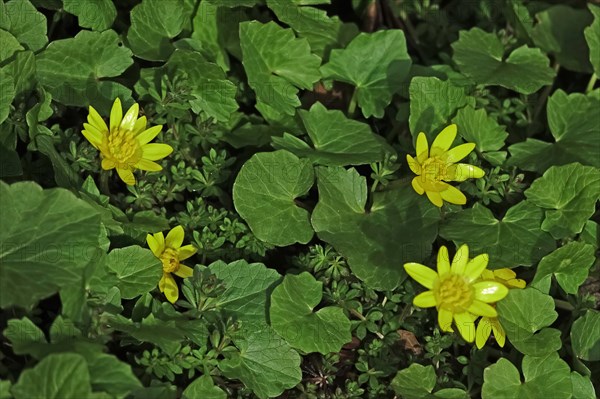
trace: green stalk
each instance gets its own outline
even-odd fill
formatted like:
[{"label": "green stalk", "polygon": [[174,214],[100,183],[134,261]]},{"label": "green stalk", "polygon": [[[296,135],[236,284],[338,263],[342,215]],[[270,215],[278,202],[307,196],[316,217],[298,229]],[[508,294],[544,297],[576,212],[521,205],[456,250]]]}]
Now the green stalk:
[{"label": "green stalk", "polygon": [[597,75],[594,73],[593,73],[589,81],[585,92],[588,93],[592,91],[597,80]]}]

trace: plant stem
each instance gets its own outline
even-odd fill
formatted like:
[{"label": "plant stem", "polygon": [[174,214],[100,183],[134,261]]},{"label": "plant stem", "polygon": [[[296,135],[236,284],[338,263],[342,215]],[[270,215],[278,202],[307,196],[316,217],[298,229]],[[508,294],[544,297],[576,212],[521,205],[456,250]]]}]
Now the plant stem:
[{"label": "plant stem", "polygon": [[[554,85],[552,84],[547,86],[546,86],[539,99],[532,118],[535,121],[539,115],[543,108],[546,103],[546,101],[551,92]],[[553,67],[554,70],[557,75],[560,68],[560,64],[556,63]]]},{"label": "plant stem", "polygon": [[357,89],[355,88],[349,104],[348,107],[347,113],[349,118],[352,118],[354,115],[356,109],[357,103]]},{"label": "plant stem", "polygon": [[557,308],[569,311],[571,311],[575,310],[574,306],[569,303],[569,302],[562,300],[558,299],[554,299],[555,305]]},{"label": "plant stem", "polygon": [[104,195],[109,196],[110,196],[109,182],[109,172],[105,170],[101,170],[100,177],[100,190]]},{"label": "plant stem", "polygon": [[590,79],[586,88],[586,94],[592,91],[597,80],[597,75],[594,73],[593,73]]}]

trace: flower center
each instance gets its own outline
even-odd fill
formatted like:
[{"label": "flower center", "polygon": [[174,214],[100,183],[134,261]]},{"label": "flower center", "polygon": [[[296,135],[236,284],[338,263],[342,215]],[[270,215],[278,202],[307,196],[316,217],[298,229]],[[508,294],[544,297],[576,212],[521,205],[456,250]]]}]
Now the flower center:
[{"label": "flower center", "polygon": [[126,165],[131,164],[135,164],[141,157],[141,149],[132,131],[117,128],[112,131],[106,136],[104,146],[106,150],[106,155],[111,158],[117,163]]},{"label": "flower center", "polygon": [[473,302],[474,298],[474,289],[463,276],[453,274],[449,274],[435,282],[433,289],[436,300],[439,307],[446,309],[454,313],[462,313],[466,311]]},{"label": "flower center", "polygon": [[448,164],[438,157],[434,156],[427,159],[423,162],[422,166],[422,176],[425,176],[426,179],[431,181],[438,182],[442,180],[446,177],[447,173]]},{"label": "flower center", "polygon": [[177,251],[171,248],[166,248],[160,257],[163,265],[163,271],[167,273],[171,273],[176,272],[179,270],[180,265]]}]

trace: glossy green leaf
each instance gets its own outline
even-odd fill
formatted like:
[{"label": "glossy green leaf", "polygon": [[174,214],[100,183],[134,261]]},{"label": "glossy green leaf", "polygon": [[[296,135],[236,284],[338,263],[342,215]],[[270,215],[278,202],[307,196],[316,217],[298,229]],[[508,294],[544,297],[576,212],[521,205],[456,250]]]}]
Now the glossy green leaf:
[{"label": "glossy green leaf", "polygon": [[[33,90],[36,84],[36,61],[34,53],[31,51],[21,51],[16,54],[14,60],[4,67],[2,69],[3,71],[12,76],[15,88],[15,96],[23,95],[29,91]],[[3,88],[8,86],[2,85]]]},{"label": "glossy green leaf", "polygon": [[571,374],[571,380],[573,388],[573,398],[584,399],[596,399],[597,397],[595,393],[594,385],[588,376],[584,376],[574,371]]},{"label": "glossy green leaf", "polygon": [[117,11],[114,4],[111,0],[63,0],[63,7],[66,12],[76,15],[80,26],[94,30],[101,31],[108,29],[111,27],[117,15]]},{"label": "glossy green leaf", "polygon": [[419,399],[430,396],[436,384],[436,376],[433,366],[424,366],[417,363],[413,363],[407,368],[399,371],[391,382],[391,386],[396,393],[398,395],[402,398],[409,399]]},{"label": "glossy green leaf", "polygon": [[4,7],[0,8],[0,12],[4,14],[0,19],[0,28],[9,32],[27,49],[33,51],[37,51],[43,48],[49,40],[46,35],[47,31],[47,21],[45,15],[37,10],[33,4],[28,0],[12,0],[5,3]]},{"label": "glossy green leaf", "polygon": [[142,248],[138,246],[132,246],[113,250],[108,254],[107,261],[107,267],[116,274],[118,281],[117,285],[124,299],[130,299],[147,292],[157,287],[163,273],[161,261],[148,249]]},{"label": "glossy green leaf", "polygon": [[571,329],[571,341],[574,353],[578,358],[589,361],[596,361],[600,360],[600,312],[590,309],[581,317],[574,322]]},{"label": "glossy green leaf", "polygon": [[2,88],[0,91],[0,123],[4,122],[9,115],[10,107],[14,99],[15,95],[15,90],[12,76],[0,69],[0,87]]},{"label": "glossy green leaf", "polygon": [[213,383],[214,382],[211,376],[206,374],[197,378],[190,384],[187,387],[182,394],[182,399],[227,399],[227,393]]},{"label": "glossy green leaf", "polygon": [[594,71],[596,75],[600,75],[600,7],[590,3],[588,5],[589,9],[593,15],[594,19],[592,24],[588,27],[584,29],[584,35],[589,49],[590,61],[593,67]]},{"label": "glossy green leaf", "polygon": [[13,57],[15,53],[24,50],[23,46],[19,42],[11,33],[5,30],[0,29],[0,43],[2,43],[2,47],[0,47],[0,63],[3,63]]}]

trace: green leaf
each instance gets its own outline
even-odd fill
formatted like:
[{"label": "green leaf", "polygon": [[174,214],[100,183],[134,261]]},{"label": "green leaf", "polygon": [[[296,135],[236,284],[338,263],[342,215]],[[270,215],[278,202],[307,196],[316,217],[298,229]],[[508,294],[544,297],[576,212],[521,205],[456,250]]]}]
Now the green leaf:
[{"label": "green leaf", "polygon": [[541,226],[543,230],[551,233],[554,238],[559,239],[581,233],[586,222],[595,212],[596,204],[600,196],[600,170],[594,167],[574,163],[562,166],[554,166],[547,170],[542,177],[536,179],[525,193],[529,201],[542,208],[546,209],[545,218]]},{"label": "green leaf", "polygon": [[566,69],[578,72],[587,73],[592,73],[592,68],[590,64],[590,53],[584,35],[584,28],[591,24],[593,18],[589,11],[585,9],[576,9],[566,5],[558,4],[544,10],[536,14],[536,18],[538,22],[532,31],[532,37],[536,45],[545,52],[553,55],[559,64]]},{"label": "green leaf", "polygon": [[470,253],[475,254],[486,253],[490,255],[489,269],[512,268],[520,265],[529,266],[534,264],[545,255],[555,249],[556,245],[554,239],[547,233],[540,229],[544,212],[529,201],[523,201],[508,209],[502,220],[498,220],[493,214],[491,210],[477,203],[471,208],[450,215],[440,229],[440,235],[445,239],[454,241],[458,245],[465,243],[469,245]]},{"label": "green leaf", "polygon": [[0,399],[12,399],[13,397],[11,393],[10,392],[12,384],[11,381],[7,380],[1,380],[0,383]]},{"label": "green leaf", "polygon": [[108,268],[116,274],[118,279],[117,285],[124,299],[130,299],[147,292],[157,287],[163,273],[161,261],[149,250],[136,246],[125,247],[127,248],[114,249],[108,254],[107,261]]},{"label": "green leaf", "polygon": [[8,149],[0,143],[0,178],[12,177],[17,176],[21,176],[23,173],[22,167],[19,155],[16,151]]},{"label": "green leaf", "polygon": [[436,383],[436,377],[434,368],[430,365],[426,366],[414,363],[407,368],[399,371],[393,379],[391,385],[396,394],[405,399],[419,399],[427,397],[432,393]]},{"label": "green leaf", "polygon": [[526,338],[520,339],[519,335],[510,339],[511,344],[520,352],[532,356],[544,356],[552,352],[556,352],[562,348],[561,330],[553,328],[542,328],[539,332],[529,336],[525,335]]},{"label": "green leaf", "polygon": [[30,320],[26,317],[19,319],[12,319],[8,320],[6,329],[3,331],[3,335],[11,342],[13,352],[18,355],[30,355],[38,359],[42,357],[40,354],[45,352],[45,348],[48,344],[43,331]]},{"label": "green leaf", "polygon": [[103,391],[119,397],[124,397],[134,390],[142,387],[142,384],[134,374],[130,365],[120,360],[115,356],[103,353],[97,353],[85,356],[87,361],[90,375],[90,381],[92,386],[95,391]]},{"label": "green leaf", "polygon": [[88,263],[96,260],[99,252],[100,217],[87,203],[77,198],[70,192],[60,188],[44,190],[33,182],[16,183],[10,186],[0,181],[0,190],[3,210],[0,214],[0,223],[3,227],[0,231],[0,308],[16,305],[24,307],[32,306],[39,300],[56,293],[62,287],[78,284]]},{"label": "green leaf", "polygon": [[321,103],[317,102],[308,111],[300,109],[299,114],[312,142],[313,148],[299,139],[286,133],[283,138],[272,137],[276,148],[283,148],[300,157],[311,159],[312,163],[330,166],[359,165],[371,163],[383,160],[386,152],[390,153],[394,151],[383,138],[373,133],[369,125],[348,118],[339,110],[327,110]]},{"label": "green leaf", "polygon": [[580,359],[588,361],[596,361],[600,360],[600,312],[590,309],[585,313],[583,317],[578,318],[573,324],[571,330],[571,341],[574,353]]},{"label": "green leaf", "polygon": [[114,330],[122,331],[127,333],[137,340],[143,342],[148,342],[157,345],[167,352],[171,349],[176,348],[184,338],[186,334],[173,320],[166,321],[155,318],[152,313],[140,322],[134,322],[120,315],[107,315],[108,323]]},{"label": "green leaf", "polygon": [[486,368],[484,372],[484,381],[482,391],[482,399],[512,398],[519,399],[541,398],[545,397],[555,399],[568,399],[572,397],[572,386],[569,366],[554,352],[543,357],[524,356],[522,368],[525,381],[521,383],[521,378],[518,370],[509,360],[502,358],[496,363]]},{"label": "green leaf", "polygon": [[29,91],[34,89],[36,83],[36,79],[35,75],[36,69],[35,54],[31,51],[22,51],[17,53],[14,60],[1,69],[12,76],[15,88],[15,96],[19,96],[24,94]]},{"label": "green leaf", "polygon": [[351,84],[355,86],[355,97],[365,117],[375,116],[382,119],[386,107],[390,104],[393,94],[399,91],[410,70],[412,61],[407,51],[405,38],[402,30],[383,30],[373,33],[359,33],[344,50],[337,49],[332,51],[329,62],[321,68],[324,77]]},{"label": "green leaf", "polygon": [[594,19],[592,24],[588,27],[584,29],[584,35],[589,49],[590,61],[593,67],[594,71],[596,75],[600,75],[600,7],[592,4],[588,4],[588,9],[592,12]]},{"label": "green leaf", "polygon": [[136,56],[143,59],[153,61],[166,61],[174,50],[174,47],[170,40],[178,35],[182,30],[186,21],[186,16],[184,13],[182,0],[144,0],[132,9],[130,14],[131,20],[131,26],[127,34],[127,41],[131,49]]},{"label": "green leaf", "polygon": [[437,133],[447,126],[456,113],[457,110],[468,105],[475,106],[475,102],[473,97],[467,96],[463,88],[455,86],[449,81],[443,81],[435,77],[416,77],[411,80],[409,88],[410,105],[409,127],[414,139],[420,132],[424,132],[428,138],[429,142],[433,141]]},{"label": "green leaf", "polygon": [[300,101],[297,96],[298,88],[310,90],[320,78],[319,67],[321,60],[318,56],[311,54],[310,47],[306,39],[302,38],[296,38],[292,30],[282,28],[274,22],[263,24],[257,21],[240,23],[240,40],[243,57],[243,63],[248,79],[248,83],[256,94],[257,103],[256,107],[263,115],[274,111],[279,114],[294,115],[296,107],[300,106]]},{"label": "green leaf", "polygon": [[5,61],[10,59],[15,53],[24,49],[18,41],[12,34],[5,30],[0,29],[0,43],[2,43],[2,47],[0,49],[0,63],[4,63]]},{"label": "green leaf", "polygon": [[457,63],[461,71],[479,83],[487,86],[492,85],[498,85],[525,94],[532,94],[544,86],[552,83],[556,73],[549,65],[549,58],[537,48],[530,48],[524,45],[512,51],[508,57],[504,58],[504,46],[496,34],[486,32],[478,28],[474,28],[468,31],[459,31],[459,40],[451,44],[454,51],[453,60]]},{"label": "green leaf", "polygon": [[306,353],[318,352],[325,354],[339,352],[342,346],[351,341],[352,337],[350,332],[351,328],[350,320],[346,317],[342,308],[332,306],[321,308],[313,313],[314,308],[321,303],[323,292],[323,284],[315,279],[311,274],[304,272],[298,275],[286,275],[282,283],[276,287],[271,295],[270,318],[272,328],[294,348]]},{"label": "green leaf", "polygon": [[582,242],[590,244],[596,249],[598,249],[600,244],[600,225],[592,220],[588,220],[585,225],[583,230],[578,239]]},{"label": "green leaf", "polygon": [[295,386],[301,381],[302,375],[300,367],[300,355],[293,349],[267,325],[255,325],[247,324],[234,339],[234,343],[240,352],[229,352],[225,353],[226,358],[219,361],[218,366],[226,378],[239,379],[261,399],[275,397]]},{"label": "green leaf", "polygon": [[182,397],[184,399],[227,399],[227,394],[222,389],[217,386],[215,386],[213,380],[210,375],[203,375],[194,380],[183,392]]},{"label": "green leaf", "polygon": [[[4,122],[7,118],[9,114],[11,104],[15,97],[15,90],[12,77],[1,69],[0,70],[0,87],[2,88],[0,91],[0,123]],[[0,40],[2,39],[0,34]]]},{"label": "green leaf", "polygon": [[74,38],[52,41],[44,51],[37,55],[37,76],[40,82],[52,95],[54,99],[66,105],[84,107],[92,103],[101,114],[108,113],[115,98],[120,96],[122,100],[131,95],[131,91],[119,83],[113,82],[101,78],[120,76],[133,62],[130,49],[120,45],[119,36],[112,30],[101,32],[84,31],[79,32]]},{"label": "green leaf", "polygon": [[295,199],[308,193],[314,182],[314,174],[312,166],[308,160],[299,158],[286,151],[280,150],[275,152],[265,153],[256,153],[243,165],[235,181],[233,188],[233,197],[236,210],[246,221],[256,237],[271,244],[282,246],[290,245],[296,242],[307,243],[312,239],[314,233],[309,220],[309,212],[295,204]]},{"label": "green leaf", "polygon": [[405,186],[398,189],[373,193],[372,205],[367,209],[367,187],[365,178],[360,176],[355,169],[346,170],[339,167],[317,167],[319,201],[313,212],[312,223],[320,239],[331,244],[347,259],[350,267],[355,275],[375,289],[388,290],[394,289],[406,276],[401,264],[411,261],[419,262],[427,258],[431,252],[431,245],[437,235],[438,222],[440,218],[439,210],[426,200],[414,193],[411,187]]},{"label": "green leaf", "polygon": [[198,113],[202,111],[217,121],[225,122],[229,120],[232,113],[238,109],[238,105],[235,98],[237,89],[236,85],[227,79],[223,70],[217,65],[206,61],[200,53],[192,51],[182,50],[176,50],[171,57],[165,67],[174,75],[179,74],[187,78],[188,84],[191,89],[190,93],[193,98],[189,101],[193,112]]},{"label": "green leaf", "polygon": [[596,399],[597,397],[595,393],[594,386],[592,382],[588,376],[584,376],[574,371],[571,374],[571,381],[573,388],[573,398],[582,399]]},{"label": "green leaf", "polygon": [[9,32],[27,49],[35,52],[43,48],[49,40],[46,35],[47,29],[47,21],[45,16],[40,12],[27,0],[10,0],[0,11],[4,14],[0,19],[0,28]]},{"label": "green leaf", "polygon": [[227,264],[220,260],[209,265],[210,270],[223,282],[226,288],[224,292],[219,295],[216,301],[215,306],[225,312],[228,316],[232,316],[241,321],[267,323],[267,303],[271,289],[281,276],[276,270],[265,267],[262,263],[254,263],[248,264],[244,259]]},{"label": "green leaf", "polygon": [[94,30],[101,31],[108,29],[111,27],[117,15],[117,12],[114,3],[110,0],[63,0],[63,7],[66,12],[76,15],[80,26]]},{"label": "green leaf", "polygon": [[600,106],[600,89],[586,95],[579,93],[568,94],[559,89],[549,98],[547,105],[548,122],[552,135],[556,142],[550,143],[535,139],[528,139],[524,142],[518,143],[508,147],[513,158],[509,158],[509,165],[515,165],[525,170],[542,173],[553,165],[561,165],[576,162],[600,168],[600,157],[598,157],[598,148],[600,148],[600,124],[592,117]]},{"label": "green leaf", "polygon": [[77,399],[86,398],[91,394],[90,377],[84,357],[80,355],[72,353],[66,353],[62,354],[52,354],[40,361],[34,368],[24,370],[21,374],[18,381],[11,389],[15,399],[30,399],[34,398],[55,399]]},{"label": "green leaf", "polygon": [[238,7],[253,7],[256,3],[257,5],[258,0],[204,0],[208,3],[212,5],[218,6],[231,7],[229,8]]},{"label": "green leaf", "polygon": [[571,242],[559,248],[542,259],[537,268],[536,273],[531,285],[548,294],[550,287],[550,280],[553,274],[559,285],[564,289],[566,293],[576,295],[578,291],[579,286],[587,279],[589,271],[595,260],[595,249],[593,245],[576,242]]}]

